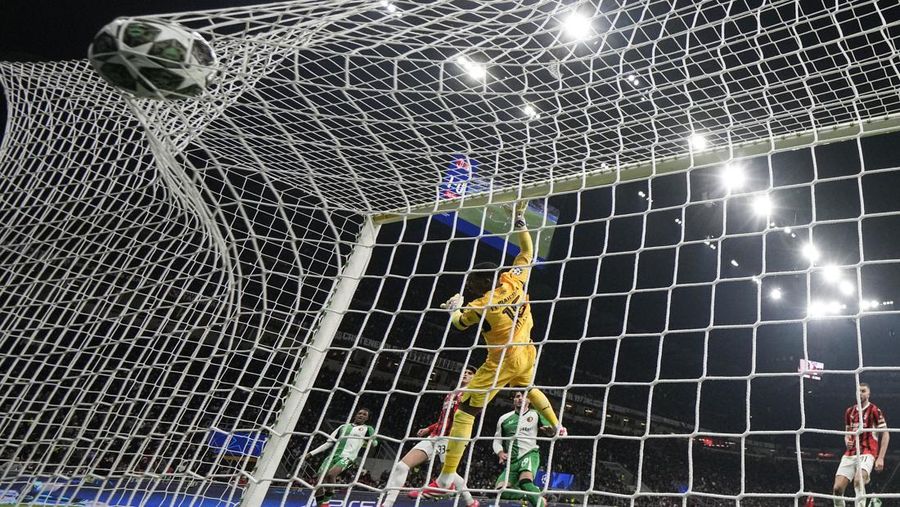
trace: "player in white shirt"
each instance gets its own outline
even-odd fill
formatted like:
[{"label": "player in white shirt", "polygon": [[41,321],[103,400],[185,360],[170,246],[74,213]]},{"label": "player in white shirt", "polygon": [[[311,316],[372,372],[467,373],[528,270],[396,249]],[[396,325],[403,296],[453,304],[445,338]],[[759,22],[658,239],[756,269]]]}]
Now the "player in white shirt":
[{"label": "player in white shirt", "polygon": [[503,415],[498,419],[493,446],[494,451],[504,469],[496,481],[497,489],[514,488],[516,490],[506,490],[501,495],[501,499],[518,500],[525,499],[534,507],[540,507],[543,503],[540,489],[533,481],[540,464],[540,451],[537,441],[538,434],[552,438],[556,433],[555,426],[536,410],[529,407],[529,402],[522,392],[517,392],[513,400],[515,409]]},{"label": "player in white shirt", "polygon": [[[327,441],[307,454],[304,460],[321,453],[334,446],[334,448],[327,458],[320,465],[317,476],[317,484],[328,483],[335,483],[339,475],[357,460],[360,450],[367,445],[377,446],[378,442],[374,437],[375,429],[365,423],[369,420],[370,411],[365,408],[360,408],[355,414],[353,423],[344,424],[335,429]],[[326,507],[334,493],[333,489],[329,487],[322,488],[316,487],[314,494],[317,505]]]}]

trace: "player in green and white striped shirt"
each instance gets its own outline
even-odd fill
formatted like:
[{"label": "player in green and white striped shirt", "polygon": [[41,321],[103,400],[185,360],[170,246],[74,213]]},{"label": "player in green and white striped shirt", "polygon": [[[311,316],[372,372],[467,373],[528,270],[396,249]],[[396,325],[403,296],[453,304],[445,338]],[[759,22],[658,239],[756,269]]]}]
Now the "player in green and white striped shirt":
[{"label": "player in green and white striped shirt", "polygon": [[493,444],[493,449],[504,469],[496,481],[496,488],[501,489],[513,487],[515,490],[505,490],[501,495],[502,499],[516,500],[527,499],[532,506],[539,507],[544,504],[540,496],[541,490],[533,481],[540,464],[540,451],[536,438],[539,433],[543,436],[553,437],[556,431],[553,425],[536,410],[529,408],[529,402],[522,392],[516,392],[514,399],[514,410],[503,415],[499,418]]},{"label": "player in green and white striped shirt", "polygon": [[[333,450],[320,466],[317,474],[318,484],[327,483],[335,483],[339,475],[357,460],[360,450],[367,445],[378,446],[378,440],[374,438],[375,432],[374,428],[366,424],[371,412],[365,408],[360,408],[356,413],[352,423],[343,424],[334,430],[328,441],[311,451],[305,456],[304,460],[321,453],[334,446]],[[314,492],[316,504],[320,506],[327,506],[334,493],[334,489],[329,487],[321,488],[317,487]]]}]

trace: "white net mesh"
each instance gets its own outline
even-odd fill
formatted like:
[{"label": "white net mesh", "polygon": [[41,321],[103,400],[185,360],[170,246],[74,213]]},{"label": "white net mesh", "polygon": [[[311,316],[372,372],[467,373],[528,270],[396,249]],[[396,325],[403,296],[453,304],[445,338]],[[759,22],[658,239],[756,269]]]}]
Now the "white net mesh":
[{"label": "white net mesh", "polygon": [[[576,7],[591,25],[578,41],[565,31],[574,7],[554,2],[431,2],[309,1],[160,16],[203,33],[218,53],[223,73],[207,96],[187,102],[125,101],[81,62],[0,65],[9,116],[0,158],[3,215],[0,425],[0,502],[146,504],[167,496],[256,504],[266,492],[281,503],[306,502],[313,477],[302,455],[360,406],[371,406],[381,447],[364,451],[362,466],[348,473],[350,499],[374,501],[392,464],[428,420],[466,362],[478,364],[485,351],[448,330],[446,312],[428,311],[460,288],[463,274],[478,260],[501,260],[508,225],[480,205],[525,196],[543,198],[532,223],[543,264],[529,284],[541,353],[535,382],[546,389],[572,436],[542,444],[550,500],[596,505],[796,504],[831,489],[845,408],[853,402],[854,382],[867,379],[889,419],[900,359],[893,344],[898,263],[895,141],[900,8],[889,2],[591,2]],[[502,394],[477,426],[463,469],[472,488],[492,500],[496,466],[487,442],[509,398]],[[461,199],[444,199],[450,161],[478,161],[478,172]],[[891,462],[869,491],[884,499],[898,497]],[[726,190],[718,175],[729,162],[747,173],[746,186]],[[804,379],[796,371],[800,358],[825,362],[824,381]],[[265,440],[265,451],[221,452],[223,440]],[[367,214],[386,222],[372,246]],[[800,255],[806,242],[820,247],[821,259],[812,262]],[[773,204],[760,218],[751,212],[762,194]],[[423,214],[462,207],[458,215],[422,218]],[[826,264],[840,266],[833,285]]]}]

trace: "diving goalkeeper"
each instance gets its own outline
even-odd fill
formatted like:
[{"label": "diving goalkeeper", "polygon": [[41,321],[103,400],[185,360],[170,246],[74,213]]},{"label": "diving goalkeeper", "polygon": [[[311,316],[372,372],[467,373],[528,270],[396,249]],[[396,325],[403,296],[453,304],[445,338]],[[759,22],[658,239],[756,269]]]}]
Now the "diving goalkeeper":
[{"label": "diving goalkeeper", "polygon": [[[514,261],[512,269],[502,272],[495,282],[495,276],[499,267],[492,263],[478,263],[467,277],[464,289],[467,298],[478,297],[463,305],[463,297],[457,294],[440,306],[451,311],[451,323],[460,331],[481,323],[482,334],[488,346],[488,355],[483,365],[479,367],[466,389],[454,417],[443,467],[437,481],[439,488],[465,490],[465,482],[457,473],[457,468],[471,435],[475,418],[503,387],[525,387],[532,383],[535,368],[536,350],[530,335],[533,323],[526,287],[533,258],[533,243],[524,218],[524,212],[528,202],[521,202],[514,209],[513,226],[518,235],[521,251]],[[528,401],[562,436],[566,434],[547,398],[540,390],[533,388],[527,392]]]}]

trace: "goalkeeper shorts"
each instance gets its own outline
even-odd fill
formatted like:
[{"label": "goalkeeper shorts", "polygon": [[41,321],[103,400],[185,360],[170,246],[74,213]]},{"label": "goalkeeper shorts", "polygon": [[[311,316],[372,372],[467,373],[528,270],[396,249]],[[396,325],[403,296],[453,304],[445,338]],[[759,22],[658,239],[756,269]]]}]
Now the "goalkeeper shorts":
[{"label": "goalkeeper shorts", "polygon": [[536,354],[536,348],[532,343],[525,346],[518,346],[519,350],[515,353],[503,358],[500,364],[490,359],[480,366],[464,391],[461,402],[466,402],[473,407],[483,407],[492,400],[499,390],[507,386],[518,387],[524,387],[529,385],[533,382]]}]

